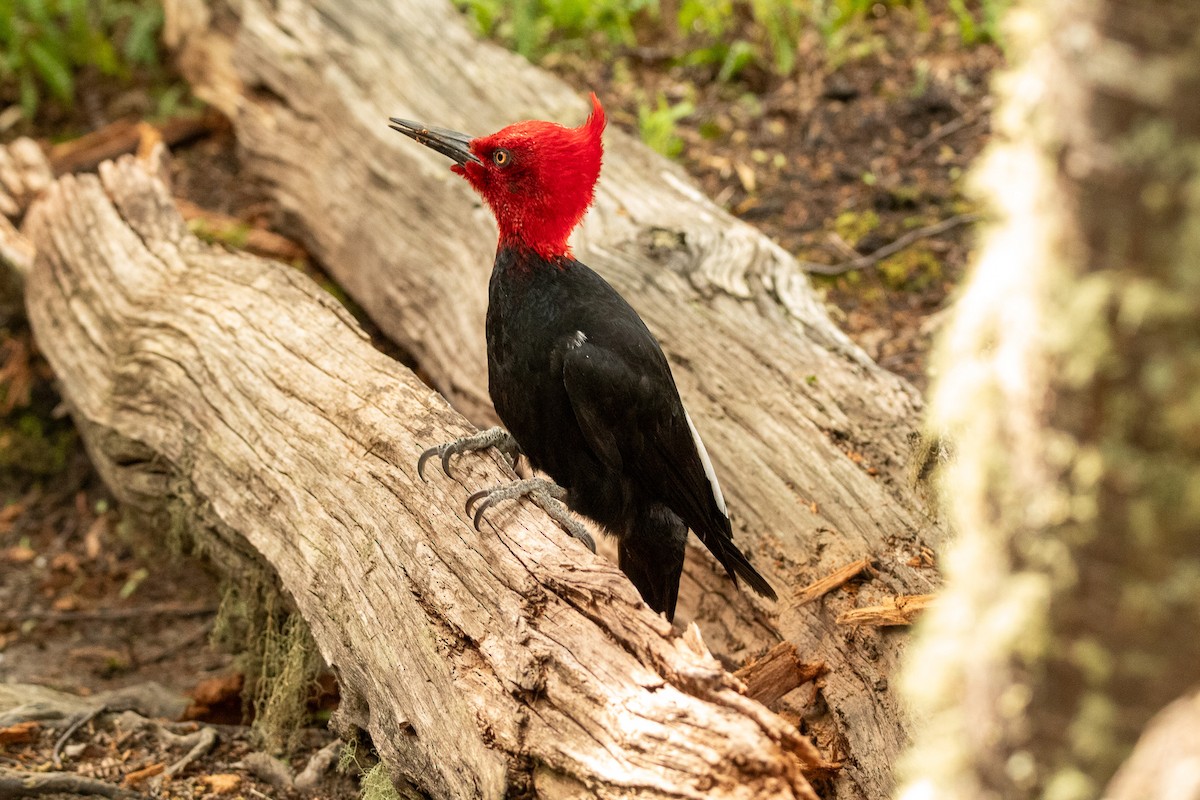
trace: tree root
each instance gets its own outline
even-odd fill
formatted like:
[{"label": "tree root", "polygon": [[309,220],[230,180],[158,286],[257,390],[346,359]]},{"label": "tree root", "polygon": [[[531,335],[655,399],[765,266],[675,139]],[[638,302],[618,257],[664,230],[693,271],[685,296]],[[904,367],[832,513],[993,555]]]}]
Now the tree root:
[{"label": "tree root", "polygon": [[32,796],[47,794],[68,794],[100,796],[117,800],[143,800],[146,796],[100,780],[69,773],[58,772],[48,773],[31,773],[4,768],[0,768],[0,800],[23,800]]}]

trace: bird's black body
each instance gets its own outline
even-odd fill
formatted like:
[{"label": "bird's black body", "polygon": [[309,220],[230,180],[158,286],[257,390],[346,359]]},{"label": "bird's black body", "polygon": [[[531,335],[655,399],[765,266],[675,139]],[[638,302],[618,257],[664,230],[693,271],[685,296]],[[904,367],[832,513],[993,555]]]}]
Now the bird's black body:
[{"label": "bird's black body", "polygon": [[497,413],[533,467],[543,471],[567,491],[568,506],[618,537],[620,565],[651,607],[673,618],[688,528],[693,529],[731,575],[744,579],[758,592],[774,598],[773,590],[731,542],[730,524],[703,448],[688,419],[662,349],[632,307],[599,275],[567,254],[546,259],[525,248],[501,245],[491,278],[486,326],[490,392]]}]

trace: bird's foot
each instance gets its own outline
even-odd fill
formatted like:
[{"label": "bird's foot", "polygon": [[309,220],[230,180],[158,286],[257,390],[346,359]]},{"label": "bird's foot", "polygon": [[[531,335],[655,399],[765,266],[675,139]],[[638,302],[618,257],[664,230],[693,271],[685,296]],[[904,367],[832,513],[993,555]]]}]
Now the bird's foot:
[{"label": "bird's foot", "polygon": [[494,447],[499,450],[511,468],[515,468],[516,459],[520,451],[515,439],[503,428],[498,426],[442,444],[424,451],[418,459],[417,468],[419,477],[424,480],[423,470],[427,461],[435,455],[439,457],[443,471],[451,477],[450,460],[452,456],[469,452],[474,452]]},{"label": "bird's foot", "polygon": [[475,492],[466,500],[466,512],[471,515],[474,504],[479,504],[474,513],[473,521],[477,530],[487,509],[501,501],[527,497],[541,508],[570,535],[579,540],[594,553],[596,549],[594,540],[584,525],[570,513],[562,501],[566,496],[566,490],[549,480],[535,477]]}]

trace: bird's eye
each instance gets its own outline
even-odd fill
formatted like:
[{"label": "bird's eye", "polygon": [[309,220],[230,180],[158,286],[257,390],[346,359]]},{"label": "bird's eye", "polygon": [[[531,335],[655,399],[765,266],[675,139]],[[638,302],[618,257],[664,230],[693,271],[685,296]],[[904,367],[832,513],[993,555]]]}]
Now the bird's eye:
[{"label": "bird's eye", "polygon": [[510,152],[505,149],[498,149],[493,153],[492,158],[494,164],[500,167],[505,167],[509,165],[512,159]]}]

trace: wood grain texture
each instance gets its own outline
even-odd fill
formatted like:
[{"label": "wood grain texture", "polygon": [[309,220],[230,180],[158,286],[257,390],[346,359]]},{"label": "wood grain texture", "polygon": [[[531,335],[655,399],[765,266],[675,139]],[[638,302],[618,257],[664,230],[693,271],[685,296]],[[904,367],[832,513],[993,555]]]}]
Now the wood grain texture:
[{"label": "wood grain texture", "polygon": [[425,441],[462,434],[466,422],[409,372],[373,349],[346,311],[302,275],[281,265],[212,248],[190,236],[165,187],[133,159],[102,165],[99,176],[63,177],[33,209],[27,227],[38,254],[27,292],[31,322],[99,469],[123,502],[187,526],[228,570],[265,568],[274,573],[308,623],[326,661],[339,675],[345,717],[369,732],[400,785],[440,798],[497,798],[535,789],[543,797],[764,798],[814,797],[800,771],[821,759],[793,727],[738,692],[739,687],[693,634],[680,635],[646,607],[618,570],[558,530],[543,514],[518,503],[496,510],[497,528],[475,532],[460,509],[464,487],[507,479],[497,459],[477,458],[460,466],[461,481],[420,482],[414,466]]},{"label": "wood grain texture", "polygon": [[[774,606],[736,592],[706,553],[692,546],[681,591],[679,619],[699,621],[709,646],[735,664],[783,639],[794,642],[806,659],[830,665],[824,694],[848,765],[837,780],[841,798],[882,798],[892,790],[891,766],[907,739],[905,715],[889,687],[908,634],[836,626],[838,613],[892,597],[934,591],[937,573],[910,565],[924,546],[937,550],[946,533],[906,478],[909,436],[918,426],[922,400],[909,384],[873,364],[831,321],[791,255],[706,200],[681,170],[614,128],[609,128],[597,202],[574,241],[576,255],[610,280],[644,317],[668,354],[683,397],[712,455],[730,506],[738,544],[784,596],[856,558],[870,558],[879,569],[854,597],[838,592],[805,607],[789,599]],[[444,0],[294,0],[285,3],[169,1],[167,36],[196,92],[231,115],[245,170],[279,201],[297,237],[388,335],[406,349],[450,402],[476,424],[490,422],[483,334],[487,279],[495,248],[495,227],[487,210],[440,156],[387,129],[390,115],[483,134],[530,116],[577,124],[586,115],[586,99],[514,54],[475,40]]]}]

